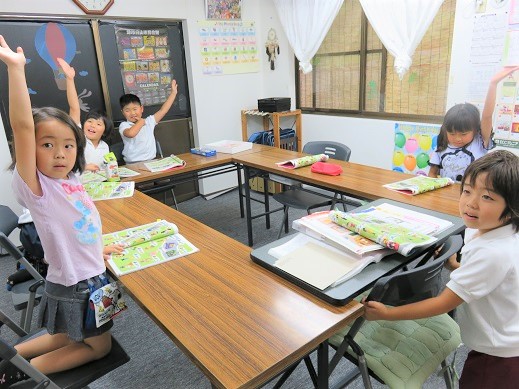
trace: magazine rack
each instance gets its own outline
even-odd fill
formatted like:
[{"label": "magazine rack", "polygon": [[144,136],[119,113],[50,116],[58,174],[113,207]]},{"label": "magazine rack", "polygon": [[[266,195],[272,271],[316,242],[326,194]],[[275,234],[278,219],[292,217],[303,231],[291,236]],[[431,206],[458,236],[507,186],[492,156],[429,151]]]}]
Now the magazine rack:
[{"label": "magazine rack", "polygon": [[[411,256],[406,257],[398,253],[395,253],[385,257],[378,263],[369,265],[357,275],[346,281],[336,286],[321,290],[299,279],[275,266],[276,258],[267,253],[270,248],[279,246],[293,238],[293,236],[288,236],[251,251],[251,259],[256,263],[275,273],[314,295],[331,304],[341,306],[346,304],[359,294],[373,286],[378,279],[384,276],[391,274],[405,266],[426,252],[431,246],[427,247]],[[446,220],[451,221],[453,225],[436,236],[437,240],[432,246],[439,245],[451,235],[459,234],[465,227],[461,218],[439,212],[433,211],[387,199],[378,199],[366,205],[356,208],[356,211],[386,203],[437,217]]]}]

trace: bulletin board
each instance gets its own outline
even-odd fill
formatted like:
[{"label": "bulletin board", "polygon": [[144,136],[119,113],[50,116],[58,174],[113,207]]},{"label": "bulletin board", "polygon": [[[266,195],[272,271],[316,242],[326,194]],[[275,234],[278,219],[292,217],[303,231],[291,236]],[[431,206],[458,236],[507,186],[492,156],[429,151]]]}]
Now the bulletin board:
[{"label": "bulletin board", "polygon": [[[135,93],[140,97],[145,109],[143,117],[155,113],[172,89],[170,80],[174,78],[177,82],[178,88],[177,97],[172,107],[163,119],[166,120],[191,117],[182,26],[180,22],[160,23],[156,22],[99,21],[99,31],[109,94],[109,100],[114,121],[117,125],[124,120],[120,107],[119,98],[126,93]],[[128,76],[134,76],[134,82],[128,82]],[[140,76],[140,82],[136,81]]]}]

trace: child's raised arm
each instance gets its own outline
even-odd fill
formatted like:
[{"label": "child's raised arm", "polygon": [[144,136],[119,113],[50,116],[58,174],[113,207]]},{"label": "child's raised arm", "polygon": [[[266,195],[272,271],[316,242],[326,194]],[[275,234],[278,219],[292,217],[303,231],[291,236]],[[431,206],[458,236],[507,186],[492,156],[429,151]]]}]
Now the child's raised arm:
[{"label": "child's raised arm", "polygon": [[0,59],[7,65],[8,71],[9,97],[9,115],[15,143],[16,167],[20,175],[35,194],[41,193],[41,188],[37,177],[36,168],[36,152],[35,129],[32,113],[31,104],[25,76],[25,66],[26,60],[22,48],[18,47],[14,53],[0,34]]},{"label": "child's raised arm", "polygon": [[176,80],[173,80],[171,85],[172,89],[171,93],[161,107],[154,115],[156,123],[159,123],[163,118],[172,106],[177,94],[178,90],[178,88]]},{"label": "child's raised arm", "polygon": [[66,77],[66,86],[67,100],[69,107],[69,114],[75,123],[79,124],[81,120],[80,117],[80,105],[78,97],[74,80],[75,76],[75,72],[74,68],[69,65],[65,60],[61,58],[57,58],[57,61],[62,69]]},{"label": "child's raised arm", "polygon": [[519,69],[519,66],[512,66],[510,67],[505,67],[493,76],[490,82],[488,90],[483,109],[481,121],[481,133],[485,147],[489,146],[490,139],[492,131],[493,118],[493,114],[495,107],[497,86],[499,83],[501,81],[514,72]]}]

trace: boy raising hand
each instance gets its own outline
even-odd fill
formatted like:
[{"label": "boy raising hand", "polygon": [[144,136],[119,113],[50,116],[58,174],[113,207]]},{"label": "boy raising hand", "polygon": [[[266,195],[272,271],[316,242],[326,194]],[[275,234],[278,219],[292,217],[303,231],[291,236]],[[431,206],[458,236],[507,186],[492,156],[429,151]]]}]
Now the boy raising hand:
[{"label": "boy raising hand", "polygon": [[178,89],[176,80],[173,80],[171,85],[172,89],[171,93],[158,111],[144,119],[142,116],[144,108],[141,103],[139,97],[133,94],[126,94],[120,97],[120,104],[123,115],[126,120],[120,124],[119,131],[124,144],[123,152],[123,156],[126,163],[131,163],[154,159],[156,156],[156,143],[154,133],[154,129],[157,123],[160,122],[172,106],[177,94]]}]

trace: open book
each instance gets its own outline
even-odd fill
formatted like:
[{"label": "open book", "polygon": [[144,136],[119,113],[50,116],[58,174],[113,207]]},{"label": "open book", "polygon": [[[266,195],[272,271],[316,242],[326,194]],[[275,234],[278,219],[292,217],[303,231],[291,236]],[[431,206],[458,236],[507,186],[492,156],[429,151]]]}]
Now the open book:
[{"label": "open book", "polygon": [[329,158],[329,156],[325,154],[319,154],[315,155],[311,155],[298,158],[281,162],[275,163],[280,167],[291,169],[307,166],[319,161],[322,162],[326,162]]},{"label": "open book", "polygon": [[126,248],[122,254],[112,253],[109,263],[114,272],[118,275],[122,275],[187,255],[199,251],[198,249],[180,234],[178,232],[178,227],[173,223],[168,222],[163,220],[109,234],[103,235],[103,245],[109,245],[118,243],[124,245]]},{"label": "open book", "polygon": [[[80,180],[83,184],[91,182],[102,182],[107,180],[106,173],[105,171],[100,170],[96,172],[88,171],[84,171],[80,176]],[[140,173],[123,166],[119,166],[118,169],[119,176],[122,178],[131,177],[140,175]]]},{"label": "open book", "polygon": [[330,212],[331,219],[336,223],[384,246],[397,251],[405,256],[409,256],[420,247],[429,245],[433,243],[437,240],[434,236],[452,226],[452,222],[418,212],[385,203],[362,210],[352,211],[347,213],[336,210]]},{"label": "open book", "polygon": [[401,193],[410,195],[414,195],[437,189],[443,187],[453,184],[453,182],[449,177],[441,178],[442,177],[436,178],[424,176],[416,176],[411,178],[396,182],[384,185],[383,186],[391,190],[397,191]]},{"label": "open book", "polygon": [[94,202],[95,201],[129,197],[133,196],[134,192],[135,182],[131,181],[127,182],[98,182],[92,181],[83,185],[85,189]]},{"label": "open book", "polygon": [[149,161],[144,163],[145,168],[151,172],[158,172],[176,168],[181,168],[185,166],[186,162],[178,157],[172,154],[171,156],[156,160]]}]

